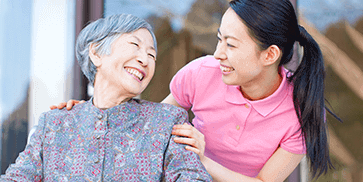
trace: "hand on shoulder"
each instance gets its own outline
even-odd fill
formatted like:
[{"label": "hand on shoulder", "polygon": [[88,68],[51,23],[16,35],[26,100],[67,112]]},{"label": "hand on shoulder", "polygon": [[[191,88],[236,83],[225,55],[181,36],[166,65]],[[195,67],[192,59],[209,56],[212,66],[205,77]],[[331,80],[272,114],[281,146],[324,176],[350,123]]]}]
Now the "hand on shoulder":
[{"label": "hand on shoulder", "polygon": [[186,123],[182,124],[184,125],[175,125],[174,124],[172,133],[173,135],[182,136],[180,137],[175,137],[174,140],[177,143],[184,144],[189,145],[185,147],[185,149],[196,153],[199,155],[201,161],[203,162],[204,159],[205,143],[204,135],[200,132],[194,127]]},{"label": "hand on shoulder", "polygon": [[84,103],[86,101],[82,100],[81,101],[77,100],[71,100],[73,99],[69,100],[68,102],[62,102],[57,105],[54,105],[50,106],[51,111],[52,110],[57,109],[63,109],[65,107],[68,109],[66,110],[71,110],[73,107],[74,106],[78,104]]}]

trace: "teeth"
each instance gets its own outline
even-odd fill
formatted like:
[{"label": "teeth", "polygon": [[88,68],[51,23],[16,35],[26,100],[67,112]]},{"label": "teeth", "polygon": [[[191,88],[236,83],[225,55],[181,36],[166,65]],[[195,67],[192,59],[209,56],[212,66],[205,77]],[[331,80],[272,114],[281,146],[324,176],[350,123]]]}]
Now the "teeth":
[{"label": "teeth", "polygon": [[228,67],[220,66],[220,68],[222,71],[223,72],[230,72],[234,70],[233,68]]},{"label": "teeth", "polygon": [[141,81],[143,78],[143,74],[139,72],[139,71],[132,68],[126,68],[126,71],[135,76]]}]

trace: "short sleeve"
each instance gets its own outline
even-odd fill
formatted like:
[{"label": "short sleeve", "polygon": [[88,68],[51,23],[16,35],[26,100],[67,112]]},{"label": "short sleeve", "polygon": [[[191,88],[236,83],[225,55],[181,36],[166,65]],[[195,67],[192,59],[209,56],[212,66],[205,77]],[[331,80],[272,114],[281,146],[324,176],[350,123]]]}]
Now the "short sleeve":
[{"label": "short sleeve", "polygon": [[290,129],[282,140],[281,144],[280,144],[283,149],[289,152],[296,154],[306,154],[306,150],[304,137],[302,135],[301,129],[300,131],[299,128],[300,125],[296,125],[296,126]]},{"label": "short sleeve", "polygon": [[202,60],[206,57],[203,57],[196,59],[186,65],[176,73],[176,74],[173,78],[170,84],[170,90],[173,96],[178,103],[179,105],[188,110],[193,104],[192,104],[194,99],[196,86],[196,79],[197,79],[200,68],[203,62]]}]

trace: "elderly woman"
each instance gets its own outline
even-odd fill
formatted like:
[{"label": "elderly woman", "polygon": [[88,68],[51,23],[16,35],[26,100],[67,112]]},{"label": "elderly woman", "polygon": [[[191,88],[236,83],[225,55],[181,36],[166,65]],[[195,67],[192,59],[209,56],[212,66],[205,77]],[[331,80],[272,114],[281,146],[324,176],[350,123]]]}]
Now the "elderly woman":
[{"label": "elderly woman", "polygon": [[95,21],[83,29],[78,38],[76,45],[77,58],[83,72],[94,86],[94,96],[89,101],[75,106],[73,110],[54,110],[43,113],[39,120],[39,124],[24,151],[20,154],[15,163],[8,168],[5,175],[1,176],[1,181],[125,181],[211,181],[211,177],[206,171],[199,159],[198,154],[185,150],[183,145],[174,143],[171,134],[173,125],[187,123],[187,114],[185,110],[172,105],[155,103],[132,98],[141,93],[149,83],[154,74],[156,53],[156,40],[150,25],[143,20],[131,15],[122,14]]}]

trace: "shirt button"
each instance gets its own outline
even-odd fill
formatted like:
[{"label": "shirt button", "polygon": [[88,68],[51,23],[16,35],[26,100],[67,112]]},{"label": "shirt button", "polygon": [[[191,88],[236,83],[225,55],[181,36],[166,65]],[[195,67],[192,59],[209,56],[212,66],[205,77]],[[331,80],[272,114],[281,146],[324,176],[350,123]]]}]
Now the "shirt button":
[{"label": "shirt button", "polygon": [[103,116],[100,114],[96,117],[99,119],[102,119]]},{"label": "shirt button", "polygon": [[240,130],[240,126],[238,124],[236,127],[237,130]]},{"label": "shirt button", "polygon": [[97,159],[93,160],[95,161],[93,162],[97,164],[99,161],[98,157]]},{"label": "shirt button", "polygon": [[245,104],[245,108],[246,106],[247,110],[250,106],[247,104]]},{"label": "shirt button", "polygon": [[100,139],[101,137],[99,134],[96,138],[96,139]]}]

